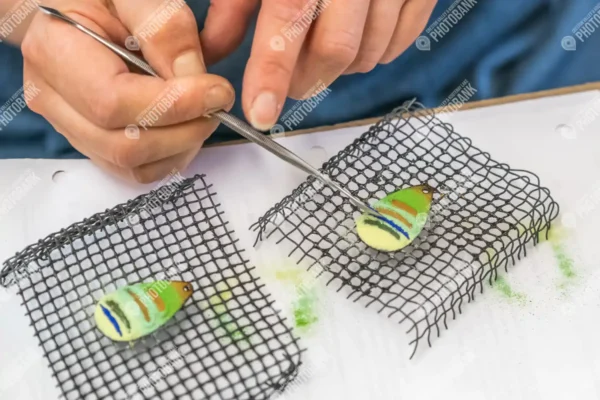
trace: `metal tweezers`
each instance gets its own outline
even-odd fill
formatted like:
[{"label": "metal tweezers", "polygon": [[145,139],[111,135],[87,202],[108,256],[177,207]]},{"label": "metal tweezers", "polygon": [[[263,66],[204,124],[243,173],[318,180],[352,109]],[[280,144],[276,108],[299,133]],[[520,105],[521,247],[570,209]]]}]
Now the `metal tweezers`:
[{"label": "metal tweezers", "polygon": [[[359,199],[343,187],[326,175],[322,173],[298,156],[266,135],[254,129],[250,125],[230,114],[224,111],[218,111],[210,115],[216,118],[225,125],[250,141],[262,147],[278,157],[309,174],[315,177],[320,181],[335,190],[339,191],[349,199],[351,203],[362,211],[372,214],[380,218],[385,218],[381,214]],[[156,77],[160,77],[148,63],[127,50],[111,42],[67,16],[55,9],[39,5],[40,10],[46,14],[60,19],[67,22],[100,42],[117,54],[123,59],[135,65],[148,74]]]}]

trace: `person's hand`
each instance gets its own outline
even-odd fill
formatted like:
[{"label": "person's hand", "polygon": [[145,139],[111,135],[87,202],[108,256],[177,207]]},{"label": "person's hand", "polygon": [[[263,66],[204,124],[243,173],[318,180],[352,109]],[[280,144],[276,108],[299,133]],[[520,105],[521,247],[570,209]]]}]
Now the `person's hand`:
[{"label": "person's hand", "polygon": [[[44,4],[61,11],[113,42],[123,45],[131,35],[137,35],[143,56],[163,79],[130,72],[126,63],[106,47],[68,24],[40,13],[34,19],[22,44],[25,86],[33,84],[38,94],[27,99],[28,105],[32,110],[42,115],[78,150],[104,169],[126,178],[144,183],[155,181],[168,175],[173,169],[184,170],[197,153],[207,138],[218,127],[218,121],[203,117],[212,111],[231,108],[234,100],[234,90],[224,78],[206,73],[195,19],[190,9],[181,1],[182,8],[165,20],[152,15],[165,3],[161,0],[115,0],[108,2],[101,0],[51,0]],[[161,22],[150,27],[149,22]]]},{"label": "person's hand", "polygon": [[[266,130],[275,124],[287,95],[293,98],[302,99],[315,95],[315,89],[321,89],[329,85],[341,75],[369,71],[377,65],[391,62],[407,49],[424,29],[438,0],[263,0],[259,14],[251,54],[245,73],[242,94],[242,106],[249,121],[258,129]],[[239,44],[245,33],[249,20],[259,0],[213,0],[201,37],[207,60],[214,61],[223,58]],[[317,17],[312,22],[311,14]]]}]

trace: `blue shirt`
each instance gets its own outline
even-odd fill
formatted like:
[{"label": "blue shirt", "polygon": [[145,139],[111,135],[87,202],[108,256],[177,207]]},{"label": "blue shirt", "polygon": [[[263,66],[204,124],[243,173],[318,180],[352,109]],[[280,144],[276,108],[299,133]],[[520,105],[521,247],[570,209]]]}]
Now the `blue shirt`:
[{"label": "blue shirt", "polygon": [[[465,82],[477,91],[467,90],[469,100],[477,100],[567,86],[600,80],[600,18],[600,9],[595,10],[598,0],[459,0],[440,0],[422,37],[399,58],[390,64],[377,66],[371,73],[340,77],[320,99],[317,107],[303,107],[310,112],[300,112],[290,124],[297,130],[383,115],[406,100],[416,97],[427,106],[434,107],[444,103]],[[82,156],[40,116],[25,108],[7,124],[0,119],[0,157],[72,158]],[[230,80],[236,90],[238,98],[232,112],[243,118],[240,103],[243,73],[249,53],[254,26],[252,26],[240,48],[226,59],[209,68],[209,72],[221,75]],[[0,43],[0,108],[22,86],[22,58],[18,49]],[[201,0],[187,0],[202,28],[209,2]],[[239,138],[236,134],[221,125],[208,142]],[[299,108],[295,101],[289,99],[282,114],[294,107]]]}]

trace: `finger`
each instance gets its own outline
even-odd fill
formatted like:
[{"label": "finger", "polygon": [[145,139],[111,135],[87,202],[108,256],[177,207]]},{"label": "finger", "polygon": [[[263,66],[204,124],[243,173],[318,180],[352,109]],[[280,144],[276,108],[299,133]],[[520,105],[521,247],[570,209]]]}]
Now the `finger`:
[{"label": "finger", "polygon": [[69,124],[69,120],[64,118],[60,118],[61,113],[51,112],[46,112],[49,110],[57,110],[64,111],[63,107],[66,103],[54,89],[46,83],[41,75],[37,73],[34,67],[25,59],[24,62],[23,73],[24,85],[31,85],[36,88],[37,96],[25,96],[24,98],[29,109],[34,112],[42,115],[53,127],[58,133],[62,134],[77,151],[91,159],[93,157],[98,157],[93,147],[88,142],[75,140],[77,139],[69,133],[66,128]]},{"label": "finger", "polygon": [[[151,126],[164,126],[191,120],[216,110],[230,107],[234,100],[233,88],[225,79],[215,75],[207,74],[175,78],[168,81],[153,77],[130,73],[124,62],[101,44],[67,24],[47,18],[44,24],[32,27],[22,46],[22,50],[24,57],[64,99],[95,125],[109,129],[138,123]],[[83,21],[84,17],[73,15],[83,23],[92,24],[92,21]],[[65,65],[71,68],[66,70]]]},{"label": "finger", "polygon": [[234,51],[242,42],[247,31],[250,20],[258,4],[258,0],[212,0],[200,37],[204,58],[207,65],[215,63],[219,61]]},{"label": "finger", "polygon": [[102,169],[129,182],[148,183],[155,182],[167,176],[171,171],[176,170],[182,172],[186,169],[202,147],[203,143],[187,149],[182,153],[132,168],[121,167],[108,161],[94,151],[91,145],[81,140],[74,134],[61,124],[50,118],[49,121],[57,132],[61,133],[76,150],[90,159],[96,165]]},{"label": "finger", "polygon": [[35,72],[26,66],[25,80],[33,81],[41,94],[27,102],[29,107],[35,112],[42,113],[46,118],[63,127],[67,127],[80,144],[79,151],[91,158],[95,155],[116,166],[125,169],[131,169],[185,152],[191,148],[201,146],[218,125],[218,120],[211,118],[200,118],[180,124],[167,127],[154,128],[146,130],[141,129],[133,134],[124,129],[106,130],[92,124],[65,101],[61,96],[42,80],[37,77]]},{"label": "finger", "polygon": [[[268,130],[275,124],[286,98],[294,70],[308,27],[303,25],[298,27],[302,17],[313,12],[315,2],[308,0],[263,0],[260,10],[253,42],[251,55],[247,65],[244,77],[242,97],[242,106],[247,118],[256,129],[263,130]],[[292,31],[290,27],[298,28]]]},{"label": "finger", "polygon": [[407,0],[401,11],[399,20],[390,43],[380,61],[381,63],[386,64],[394,60],[407,49],[424,30],[438,0]]},{"label": "finger", "polygon": [[107,171],[128,181],[145,184],[155,182],[164,178],[170,174],[174,170],[184,172],[203,146],[199,145],[187,150],[186,152],[179,154],[154,162],[130,169],[122,168],[114,165],[101,158],[90,158],[94,164]]},{"label": "finger", "polygon": [[76,136],[63,126],[57,123],[53,123],[55,129],[66,137],[70,144],[81,153],[90,159],[96,165],[102,169],[129,182],[148,183],[155,182],[169,175],[171,171],[175,170],[183,172],[191,162],[197,154],[202,146],[202,144],[193,147],[182,153],[163,159],[132,168],[121,167],[111,163],[94,152],[90,151],[89,147]]},{"label": "finger", "polygon": [[[115,43],[125,43],[126,38],[131,35],[119,19],[111,13],[110,9],[102,2],[98,1],[87,1],[83,2],[78,0],[49,0],[44,2],[47,6],[56,8],[65,14],[73,16],[84,17],[90,23],[86,26],[98,33],[102,31],[106,34],[111,41]],[[37,13],[41,20],[49,17],[41,13]]]},{"label": "finger", "polygon": [[345,70],[344,74],[350,74],[359,72],[364,73],[371,71],[379,62],[386,50],[393,36],[404,0],[371,0],[371,2],[358,54],[350,66]]},{"label": "finger", "polygon": [[197,25],[194,15],[184,0],[113,0],[112,2],[122,22],[135,36],[145,58],[154,68],[160,76],[166,79],[176,76],[196,75],[207,71],[203,59]]},{"label": "finger", "polygon": [[98,154],[94,152],[92,147],[84,141],[80,140],[62,124],[57,122],[51,115],[44,118],[52,125],[56,132],[64,136],[72,147],[102,169],[125,180],[133,181],[134,180],[130,170],[125,169],[112,164],[101,158]]},{"label": "finger", "polygon": [[357,0],[348,2],[332,1],[316,20],[299,58],[289,96],[298,99],[309,97],[314,94],[310,89],[316,85],[321,87],[328,86],[344,72],[352,63],[358,54],[369,9],[369,0]]}]

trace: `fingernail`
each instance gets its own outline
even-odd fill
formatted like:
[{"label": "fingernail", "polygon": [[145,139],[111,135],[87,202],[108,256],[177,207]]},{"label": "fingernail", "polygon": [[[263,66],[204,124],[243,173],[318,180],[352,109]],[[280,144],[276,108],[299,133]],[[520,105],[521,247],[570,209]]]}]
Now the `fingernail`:
[{"label": "fingernail", "polygon": [[256,129],[264,131],[269,129],[276,123],[279,110],[279,108],[276,95],[271,92],[262,92],[253,101],[250,112],[250,122]]},{"label": "fingernail", "polygon": [[200,53],[196,51],[190,51],[181,55],[174,61],[172,66],[174,75],[178,77],[188,76],[201,74],[206,72],[206,68],[202,57]]},{"label": "fingernail", "polygon": [[222,85],[215,85],[209,89],[205,96],[205,101],[206,115],[210,114],[213,112],[225,109],[233,102],[234,96],[233,91],[229,87]]}]

